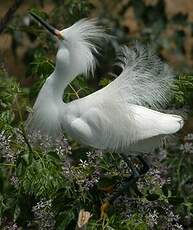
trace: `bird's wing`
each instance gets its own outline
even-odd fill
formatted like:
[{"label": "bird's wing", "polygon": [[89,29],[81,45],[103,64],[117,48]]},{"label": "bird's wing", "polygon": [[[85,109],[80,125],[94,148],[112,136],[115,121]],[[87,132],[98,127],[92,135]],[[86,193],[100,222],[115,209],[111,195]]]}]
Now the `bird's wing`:
[{"label": "bird's wing", "polygon": [[[80,100],[75,101],[71,107],[74,111],[70,114],[69,112],[69,117],[73,117],[72,114],[76,116],[71,121],[71,135],[80,140],[85,144],[90,145],[97,148],[114,150],[127,151],[130,145],[132,150],[137,149],[136,144],[143,145],[142,140],[147,141],[144,143],[149,143],[149,138],[156,137],[162,135],[175,133],[182,127],[183,123],[182,118],[179,116],[169,114],[165,114],[140,106],[131,104],[127,104],[109,93],[108,92],[108,88],[104,89],[95,94],[90,95]],[[109,96],[105,96],[107,92]]]},{"label": "bird's wing", "polygon": [[161,61],[159,57],[155,55],[153,49],[149,46],[143,46],[137,43],[136,43],[134,47],[130,48],[123,46],[118,53],[118,59],[117,64],[122,68],[122,72],[111,84],[111,90],[116,92],[121,95],[123,99],[129,103],[156,108],[163,107],[168,101],[170,99],[171,89],[174,83],[174,75],[172,71],[167,64]]},{"label": "bird's wing", "polygon": [[132,110],[135,118],[135,122],[136,128],[139,132],[138,133],[138,141],[134,143],[133,143],[129,146],[129,150],[135,151],[138,152],[149,152],[153,150],[153,148],[157,147],[161,144],[163,137],[167,134],[171,134],[175,133],[182,128],[182,127],[184,123],[182,117],[177,115],[160,113],[154,110],[149,109],[142,106],[134,105],[132,105],[130,109]]},{"label": "bird's wing", "polygon": [[104,88],[88,96],[70,103],[69,110],[74,110],[69,117],[72,117],[72,114],[79,114],[71,122],[72,132],[78,134],[77,139],[81,138],[84,143],[100,148],[117,150],[123,149],[121,150],[127,149],[129,145],[135,144],[142,140],[158,136],[164,134],[168,134],[176,132],[181,126],[182,118],[178,116],[166,115],[144,107],[140,105],[147,105],[156,106],[165,104],[167,100],[169,92],[169,89],[173,81],[173,76],[168,66],[162,63],[149,49],[136,45],[134,49],[131,50],[125,47],[123,48],[121,61],[124,64],[122,73],[112,82]]}]

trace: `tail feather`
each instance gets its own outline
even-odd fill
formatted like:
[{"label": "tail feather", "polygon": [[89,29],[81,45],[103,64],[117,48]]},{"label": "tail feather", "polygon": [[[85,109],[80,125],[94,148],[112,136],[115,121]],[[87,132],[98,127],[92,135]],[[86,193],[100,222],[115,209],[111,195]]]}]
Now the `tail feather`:
[{"label": "tail feather", "polygon": [[164,131],[165,133],[163,134],[173,134],[177,132],[183,127],[184,123],[184,121],[182,117],[177,115],[169,115],[169,114],[164,116],[162,121],[164,126]]}]

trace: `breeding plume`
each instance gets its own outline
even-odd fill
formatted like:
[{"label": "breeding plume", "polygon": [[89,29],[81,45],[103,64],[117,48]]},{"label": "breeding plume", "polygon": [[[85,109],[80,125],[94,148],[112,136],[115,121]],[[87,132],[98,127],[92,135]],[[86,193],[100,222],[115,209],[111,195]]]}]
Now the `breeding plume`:
[{"label": "breeding plume", "polygon": [[84,144],[100,149],[104,149],[123,153],[146,152],[151,150],[154,146],[158,144],[164,135],[176,133],[183,125],[183,120],[181,116],[161,113],[150,108],[159,108],[167,103],[174,77],[172,72],[169,67],[160,60],[149,47],[144,47],[137,44],[132,48],[122,47],[117,55],[118,63],[122,69],[122,73],[113,81],[108,85],[92,94],[68,103],[63,102],[63,94],[66,87],[77,75],[82,74],[86,75],[90,72],[94,73],[96,62],[94,54],[98,52],[98,47],[103,39],[107,36],[102,28],[96,25],[96,21],[92,20],[84,19],[77,22],[70,27],[60,31],[52,27],[35,14],[31,13],[33,17],[59,39],[59,47],[57,52],[55,69],[52,74],[48,77],[40,92],[34,105],[32,114],[28,117],[27,128],[31,131],[37,131],[55,137],[65,132],[78,141]]}]

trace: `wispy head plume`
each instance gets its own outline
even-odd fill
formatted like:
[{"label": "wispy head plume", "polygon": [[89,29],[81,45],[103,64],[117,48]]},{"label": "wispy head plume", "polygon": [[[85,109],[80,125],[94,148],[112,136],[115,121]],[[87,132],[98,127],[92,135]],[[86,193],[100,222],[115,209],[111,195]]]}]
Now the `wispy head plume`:
[{"label": "wispy head plume", "polygon": [[105,29],[101,26],[100,26],[98,21],[95,17],[95,19],[83,19],[77,22],[70,27],[61,31],[64,37],[67,41],[67,45],[70,50],[70,52],[74,61],[76,61],[75,65],[74,65],[78,72],[88,75],[90,71],[93,75],[96,65],[96,59],[94,54],[96,54],[100,53],[101,48],[104,44],[105,40],[109,39],[111,36],[106,33]]}]

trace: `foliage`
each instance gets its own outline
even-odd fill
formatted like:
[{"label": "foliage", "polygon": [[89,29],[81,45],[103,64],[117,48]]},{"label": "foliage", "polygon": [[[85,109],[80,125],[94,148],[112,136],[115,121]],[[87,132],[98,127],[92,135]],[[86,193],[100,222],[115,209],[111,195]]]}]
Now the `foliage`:
[{"label": "foliage", "polygon": [[[0,167],[0,197],[1,203],[0,210],[1,226],[15,226],[24,228],[55,229],[74,229],[77,223],[79,211],[83,208],[93,214],[87,225],[87,229],[173,229],[182,229],[182,225],[189,225],[193,214],[193,202],[191,190],[193,176],[191,172],[193,171],[192,156],[192,136],[188,136],[184,145],[175,145],[175,149],[161,150],[157,153],[157,158],[163,159],[152,166],[150,172],[137,183],[130,188],[127,193],[117,197],[109,209],[108,216],[100,218],[100,208],[101,202],[114,193],[120,181],[124,182],[130,173],[128,167],[118,154],[114,153],[103,153],[97,150],[83,149],[74,142],[69,145],[66,139],[59,140],[55,140],[53,145],[52,140],[39,134],[32,134],[32,136],[26,136],[23,126],[23,117],[26,112],[28,97],[31,91],[22,90],[16,81],[11,78],[5,80],[2,72],[0,80],[2,88],[0,100],[1,102],[1,130],[0,141],[1,154]],[[17,98],[17,106],[15,110],[15,98]],[[36,61],[38,69],[40,65]],[[11,115],[5,117],[5,113]],[[20,113],[20,117],[17,117],[17,113]],[[139,168],[139,162],[135,161]],[[153,156],[147,158],[153,158]]]},{"label": "foliage", "polygon": [[193,77],[191,76],[181,76],[177,79],[174,90],[175,92],[175,102],[178,106],[189,105],[191,108],[193,104],[192,101],[193,103]]}]

